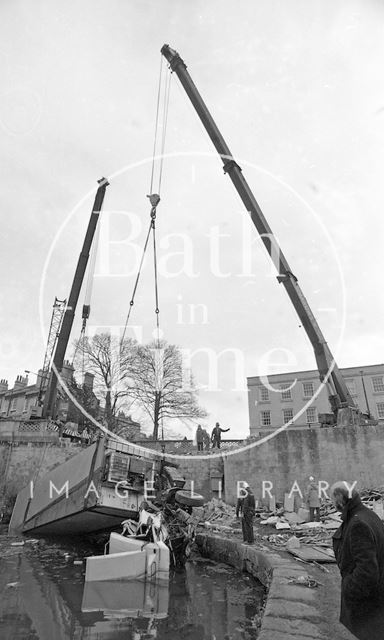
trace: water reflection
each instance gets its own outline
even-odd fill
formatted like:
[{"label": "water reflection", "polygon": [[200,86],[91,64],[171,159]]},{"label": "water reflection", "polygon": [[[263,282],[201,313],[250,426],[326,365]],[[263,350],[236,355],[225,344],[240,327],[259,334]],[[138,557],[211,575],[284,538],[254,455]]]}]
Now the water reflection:
[{"label": "water reflection", "polygon": [[0,640],[97,640],[142,640],[158,639],[207,640],[226,638],[233,640],[255,640],[257,633],[253,620],[259,609],[263,595],[263,589],[256,581],[225,566],[198,559],[187,564],[185,572],[171,574],[169,586],[135,581],[112,581],[84,583],[84,565],[73,565],[73,550],[69,550],[57,544],[27,545],[10,551],[9,541],[0,541],[0,553],[6,548],[10,553],[1,553],[0,566]]},{"label": "water reflection", "polygon": [[103,612],[105,618],[137,618],[141,617],[152,618],[157,620],[166,618],[168,614],[169,594],[169,589],[168,585],[151,582],[145,582],[132,580],[128,581],[113,581],[105,581],[85,582],[81,608],[82,612]]}]

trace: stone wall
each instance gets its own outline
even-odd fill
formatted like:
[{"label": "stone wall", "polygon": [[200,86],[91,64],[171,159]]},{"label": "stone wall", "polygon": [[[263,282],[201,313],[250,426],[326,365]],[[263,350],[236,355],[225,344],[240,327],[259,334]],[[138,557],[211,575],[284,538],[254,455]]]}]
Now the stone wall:
[{"label": "stone wall", "polygon": [[[190,487],[190,481],[193,481],[193,492],[201,494],[208,499],[212,497],[224,497],[224,465],[223,458],[214,456],[210,457],[197,457],[187,456],[184,458],[179,458],[175,461],[180,465],[178,471],[187,479],[186,488]],[[222,496],[219,495],[219,482],[221,482],[222,490]]]},{"label": "stone wall", "polygon": [[44,443],[38,444],[37,443],[8,443],[0,445],[0,485],[2,495],[6,492],[16,493],[25,486],[33,479],[35,481],[49,470],[64,462],[69,458],[78,453],[82,450],[77,446],[60,446]]},{"label": "stone wall", "polygon": [[262,499],[262,481],[269,481],[273,483],[272,495],[279,501],[283,501],[285,492],[289,492],[296,480],[303,494],[306,490],[309,475],[314,475],[317,480],[327,481],[330,485],[337,480],[345,480],[351,483],[356,480],[358,488],[384,485],[384,430],[382,426],[369,426],[352,428],[332,428],[285,431],[260,446],[256,446],[238,454],[227,456],[224,461],[225,489],[225,499],[233,505],[236,500],[236,480],[246,480],[253,487],[256,498]]},{"label": "stone wall", "polygon": [[[331,483],[341,478],[351,482],[357,480],[357,487],[384,486],[384,428],[379,426],[353,428],[338,428],[284,431],[267,442],[238,453],[222,452],[221,456],[211,455],[202,457],[189,455],[177,457],[175,461],[179,464],[179,471],[189,481],[194,480],[194,491],[203,495],[208,499],[214,496],[219,498],[219,483],[222,482],[223,498],[232,505],[236,503],[237,480],[246,480],[253,487],[256,498],[262,499],[262,480],[273,483],[272,493],[280,502],[290,490],[296,480],[303,493],[308,483],[308,477],[311,473],[318,479]],[[51,444],[14,444],[0,444],[0,484],[2,488],[12,485],[18,490],[27,484],[30,479],[35,479],[81,450],[75,446],[55,446]]]}]

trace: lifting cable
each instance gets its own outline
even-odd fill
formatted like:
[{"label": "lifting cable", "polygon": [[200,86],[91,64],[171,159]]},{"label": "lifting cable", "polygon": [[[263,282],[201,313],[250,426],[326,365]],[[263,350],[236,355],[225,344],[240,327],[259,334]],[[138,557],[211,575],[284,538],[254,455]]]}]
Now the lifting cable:
[{"label": "lifting cable", "polygon": [[[155,289],[155,304],[156,324],[157,344],[160,349],[159,301],[158,282],[157,255],[155,224],[157,207],[160,201],[161,184],[162,180],[164,155],[169,106],[170,87],[171,75],[169,71],[167,73],[162,96],[163,57],[161,55],[156,111],[156,118],[151,171],[150,187],[148,196],[151,206],[150,216],[151,218],[132,294],[121,340],[120,345],[123,343],[135,298],[151,230],[153,237],[154,271]],[[160,150],[160,161],[156,154],[158,144],[161,110],[162,116]],[[157,193],[154,190],[156,164],[158,164]]]}]

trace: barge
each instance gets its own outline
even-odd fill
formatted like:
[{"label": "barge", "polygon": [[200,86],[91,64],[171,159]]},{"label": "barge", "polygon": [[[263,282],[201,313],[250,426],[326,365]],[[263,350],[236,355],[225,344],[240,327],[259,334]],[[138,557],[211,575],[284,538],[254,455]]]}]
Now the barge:
[{"label": "barge", "polygon": [[176,476],[173,468],[175,464],[166,460],[164,454],[146,450],[140,447],[111,438],[102,437],[62,464],[53,469],[35,483],[32,481],[18,494],[9,527],[10,534],[77,535],[111,530],[121,525],[122,520],[129,519],[138,520],[140,504],[148,498],[147,491],[153,497],[153,488],[160,477],[176,478],[175,484],[182,488],[185,479]]}]

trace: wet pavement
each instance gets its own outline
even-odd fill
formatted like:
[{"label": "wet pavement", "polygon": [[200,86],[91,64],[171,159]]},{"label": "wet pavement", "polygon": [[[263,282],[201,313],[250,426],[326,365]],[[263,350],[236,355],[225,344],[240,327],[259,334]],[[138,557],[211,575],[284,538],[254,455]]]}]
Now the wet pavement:
[{"label": "wet pavement", "polygon": [[4,528],[0,533],[0,640],[82,640],[87,639],[110,640],[115,639],[134,640],[166,639],[179,640],[253,640],[258,636],[260,613],[265,589],[254,579],[227,566],[196,557],[187,563],[185,571],[171,574],[168,587],[135,581],[84,583],[85,556],[103,552],[103,548],[90,544],[88,540],[9,539]]}]

